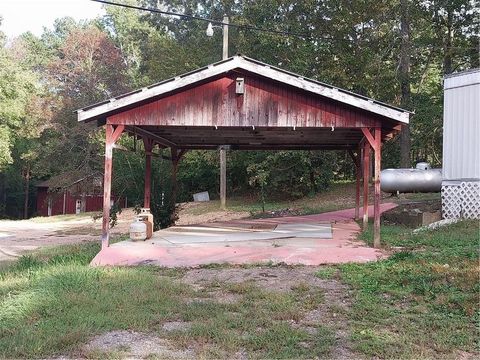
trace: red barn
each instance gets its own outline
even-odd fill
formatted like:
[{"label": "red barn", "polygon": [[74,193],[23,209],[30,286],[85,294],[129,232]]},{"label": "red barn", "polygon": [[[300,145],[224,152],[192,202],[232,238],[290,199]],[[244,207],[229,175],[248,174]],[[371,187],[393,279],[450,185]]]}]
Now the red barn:
[{"label": "red barn", "polygon": [[[44,181],[37,185],[37,214],[40,216],[48,216],[66,214],[77,214],[83,212],[102,211],[103,205],[103,186],[102,175],[95,173],[74,181],[68,180],[72,176],[62,175],[56,176]],[[118,199],[112,195],[111,205]]]}]

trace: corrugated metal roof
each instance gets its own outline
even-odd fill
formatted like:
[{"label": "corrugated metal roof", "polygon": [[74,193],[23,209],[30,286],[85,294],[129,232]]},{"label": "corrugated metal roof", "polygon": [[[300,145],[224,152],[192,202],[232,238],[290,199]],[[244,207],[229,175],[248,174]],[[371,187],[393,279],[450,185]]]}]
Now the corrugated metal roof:
[{"label": "corrugated metal roof", "polygon": [[473,85],[480,83],[480,69],[472,69],[467,71],[451,74],[444,78],[444,89],[446,90],[451,89],[457,87]]},{"label": "corrugated metal roof", "polygon": [[77,110],[79,121],[85,121],[94,120],[122,110],[128,106],[157,97],[172,91],[221,74],[236,69],[242,69],[286,84],[354,106],[404,123],[408,123],[409,111],[339,88],[312,79],[304,78],[299,75],[244,56],[237,55],[230,58],[166,80],[132,92]]}]

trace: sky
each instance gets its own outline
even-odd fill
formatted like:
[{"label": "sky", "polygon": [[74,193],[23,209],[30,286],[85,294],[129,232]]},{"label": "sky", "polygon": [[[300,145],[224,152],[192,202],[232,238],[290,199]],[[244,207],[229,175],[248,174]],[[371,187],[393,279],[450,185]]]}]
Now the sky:
[{"label": "sky", "polygon": [[44,27],[52,29],[54,20],[61,17],[70,16],[77,20],[88,19],[92,19],[105,13],[101,4],[93,2],[89,0],[0,0],[0,15],[3,19],[0,29],[10,39],[24,32],[30,31],[36,35],[41,35]]}]

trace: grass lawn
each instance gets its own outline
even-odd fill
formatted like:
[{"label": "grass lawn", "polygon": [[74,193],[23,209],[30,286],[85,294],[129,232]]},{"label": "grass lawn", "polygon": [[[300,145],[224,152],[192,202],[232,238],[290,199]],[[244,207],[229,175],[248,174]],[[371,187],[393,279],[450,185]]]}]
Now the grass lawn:
[{"label": "grass lawn", "polygon": [[97,212],[85,212],[77,214],[53,215],[55,216],[39,216],[31,218],[28,220],[37,223],[47,223],[65,221],[73,221],[91,218],[94,216],[101,214],[98,210]]},{"label": "grass lawn", "polygon": [[[121,357],[123,353],[91,353],[78,349],[92,337],[109,331],[126,329],[155,334],[166,339],[180,349],[194,346],[196,357],[211,358],[229,358],[239,352],[254,358],[296,358],[329,357],[338,344],[338,323],[326,321],[327,313],[314,323],[305,324],[307,315],[319,308],[332,310],[327,300],[333,298],[328,289],[301,282],[282,292],[269,289],[265,282],[244,282],[212,281],[201,287],[183,280],[189,269],[166,269],[148,266],[132,268],[89,268],[88,263],[99,249],[98,244],[81,244],[44,249],[23,257],[7,268],[0,270],[0,358],[27,358],[65,355],[75,357]],[[406,228],[383,226],[383,240],[387,248],[402,247],[402,251],[395,253],[390,259],[368,264],[315,268],[319,280],[348,284],[349,307],[344,311],[336,310],[347,333],[348,345],[356,357],[399,358],[457,358],[465,355],[475,355],[479,333],[479,255],[478,251],[479,233],[478,222],[468,221],[437,230],[414,235]],[[162,329],[165,322],[188,323],[188,327],[171,331]],[[220,274],[225,271],[232,271],[232,267],[214,266],[205,270]],[[296,268],[272,267],[269,272],[294,272]],[[233,268],[233,272],[246,269]]]},{"label": "grass lawn", "polygon": [[[414,234],[409,229],[397,226],[382,226],[382,240],[385,247],[401,249],[387,260],[362,265],[352,264],[338,266],[339,273],[334,272],[335,268],[324,268],[317,274],[322,277],[338,276],[341,281],[351,286],[355,291],[350,315],[351,339],[355,350],[370,357],[391,358],[455,358],[479,355],[480,296],[479,245],[480,237],[478,221],[465,221],[442,229]],[[360,237],[367,242],[372,238],[371,229]]]}]

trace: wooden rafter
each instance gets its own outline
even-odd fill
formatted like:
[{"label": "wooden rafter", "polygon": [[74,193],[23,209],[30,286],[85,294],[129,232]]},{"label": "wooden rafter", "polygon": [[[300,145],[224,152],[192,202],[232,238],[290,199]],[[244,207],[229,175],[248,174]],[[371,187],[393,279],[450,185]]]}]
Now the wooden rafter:
[{"label": "wooden rafter", "polygon": [[127,126],[126,129],[127,131],[138,134],[145,138],[146,137],[151,139],[158,143],[167,147],[177,147],[179,146],[175,143],[165,138],[151,132],[140,127],[134,126]]}]

